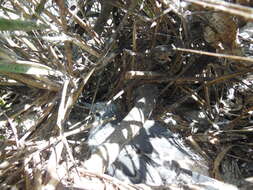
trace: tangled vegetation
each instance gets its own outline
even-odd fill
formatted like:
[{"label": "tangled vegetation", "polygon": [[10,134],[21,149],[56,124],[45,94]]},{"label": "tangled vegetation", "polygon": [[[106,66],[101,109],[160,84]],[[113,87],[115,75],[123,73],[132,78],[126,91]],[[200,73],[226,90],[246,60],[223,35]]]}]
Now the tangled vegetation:
[{"label": "tangled vegetation", "polygon": [[[125,183],[104,174],[98,174],[84,169],[83,164],[88,156],[87,151],[83,148],[90,130],[95,125],[92,107],[97,102],[113,102],[120,106],[120,111],[124,116],[134,106],[135,90],[139,86],[152,84],[158,88],[159,93],[152,117],[164,123],[171,130],[180,134],[208,163],[210,176],[218,180],[235,185],[243,189],[252,189],[252,120],[253,103],[252,78],[253,3],[249,0],[233,0],[229,1],[209,0],[121,0],[117,1],[109,0],[0,0],[0,106],[1,110],[0,131],[0,189],[92,189],[90,185],[94,185],[93,189],[161,189],[161,187],[141,186]],[[169,189],[177,189],[176,184],[163,187]],[[100,124],[109,121],[99,120]]]}]

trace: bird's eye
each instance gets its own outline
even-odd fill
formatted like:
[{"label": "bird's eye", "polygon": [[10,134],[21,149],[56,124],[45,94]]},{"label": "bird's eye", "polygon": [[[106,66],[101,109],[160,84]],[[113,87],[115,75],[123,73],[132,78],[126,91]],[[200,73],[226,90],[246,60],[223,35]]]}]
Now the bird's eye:
[{"label": "bird's eye", "polygon": [[96,112],[95,115],[97,117],[101,117],[101,114],[98,112]]}]

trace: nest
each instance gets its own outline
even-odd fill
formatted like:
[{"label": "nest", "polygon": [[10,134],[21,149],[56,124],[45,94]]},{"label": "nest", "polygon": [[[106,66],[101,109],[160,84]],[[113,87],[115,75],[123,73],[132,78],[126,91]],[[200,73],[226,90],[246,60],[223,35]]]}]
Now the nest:
[{"label": "nest", "polygon": [[[185,185],[171,184],[163,187],[128,184],[104,174],[97,174],[83,168],[83,164],[89,153],[84,147],[90,131],[99,122],[108,122],[97,118],[92,108],[98,102],[112,102],[119,107],[122,118],[134,107],[137,88],[143,85],[155,85],[159,90],[158,98],[151,116],[168,126],[172,132],[178,133],[187,140],[188,144],[207,160],[210,168],[210,177],[244,188],[250,186],[252,156],[252,122],[251,114],[253,110],[252,81],[252,54],[251,50],[252,36],[248,31],[252,28],[252,2],[246,1],[187,0],[183,1],[174,0],[118,1],[65,1],[61,0],[47,1],[43,0],[7,1],[1,1],[0,20],[0,100],[1,112],[0,143],[1,147],[0,156],[0,189],[69,189],[73,187],[81,189],[175,189],[180,187],[192,188]],[[104,108],[108,104],[102,104]]]}]

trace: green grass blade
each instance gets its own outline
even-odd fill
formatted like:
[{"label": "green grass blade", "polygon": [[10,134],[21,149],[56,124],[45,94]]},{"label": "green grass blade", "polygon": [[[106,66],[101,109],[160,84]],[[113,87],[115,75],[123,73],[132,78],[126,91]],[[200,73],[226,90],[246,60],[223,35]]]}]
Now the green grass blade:
[{"label": "green grass blade", "polygon": [[0,31],[13,31],[18,30],[29,31],[41,29],[45,29],[49,27],[48,26],[44,24],[37,24],[36,22],[32,21],[27,21],[16,19],[18,20],[8,19],[7,19],[0,17]]},{"label": "green grass blade", "polygon": [[32,62],[19,61],[17,61],[22,63],[16,63],[18,62],[12,63],[0,60],[0,71],[4,72],[17,73],[23,74],[40,75],[61,75],[61,73],[56,71],[51,68],[44,65]]}]

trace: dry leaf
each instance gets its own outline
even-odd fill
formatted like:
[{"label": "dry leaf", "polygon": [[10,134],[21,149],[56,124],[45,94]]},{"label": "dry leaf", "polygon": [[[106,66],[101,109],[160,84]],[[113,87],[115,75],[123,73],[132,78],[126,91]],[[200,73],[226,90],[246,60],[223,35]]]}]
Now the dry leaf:
[{"label": "dry leaf", "polygon": [[207,42],[213,47],[223,53],[233,52],[234,49],[237,49],[236,36],[237,38],[237,25],[233,16],[223,13],[213,13],[207,16],[206,16],[208,24],[204,29],[204,37]]}]

